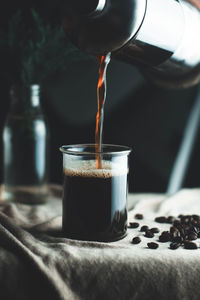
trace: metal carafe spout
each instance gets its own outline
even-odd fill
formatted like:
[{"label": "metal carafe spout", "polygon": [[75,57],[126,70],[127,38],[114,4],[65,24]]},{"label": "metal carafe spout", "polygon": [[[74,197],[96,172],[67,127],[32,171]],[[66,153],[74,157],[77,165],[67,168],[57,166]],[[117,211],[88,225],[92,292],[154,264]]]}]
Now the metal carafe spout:
[{"label": "metal carafe spout", "polygon": [[139,67],[147,76],[162,86],[177,88],[187,87],[200,82],[200,10],[184,0],[83,0],[64,0],[63,16],[63,23],[64,29],[74,44],[84,51],[96,55],[101,55],[112,51],[112,56]]}]

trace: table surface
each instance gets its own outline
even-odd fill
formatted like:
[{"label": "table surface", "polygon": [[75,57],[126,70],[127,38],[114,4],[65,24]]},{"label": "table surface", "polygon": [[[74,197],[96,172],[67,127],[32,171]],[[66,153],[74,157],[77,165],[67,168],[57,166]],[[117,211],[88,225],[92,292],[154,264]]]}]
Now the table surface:
[{"label": "table surface", "polygon": [[[65,238],[61,235],[62,214],[61,187],[51,186],[49,192],[49,201],[43,205],[26,205],[14,203],[0,202],[0,289],[3,300],[12,299],[18,300],[46,299],[50,300],[97,299],[182,299],[200,299],[199,279],[200,259],[200,249],[194,250],[186,250],[182,248],[175,250],[169,249],[169,243],[162,243],[158,242],[158,233],[151,239],[147,238],[140,230],[141,226],[158,227],[162,230],[168,230],[171,224],[159,224],[154,222],[155,217],[159,215],[171,215],[200,213],[200,189],[183,190],[171,197],[159,194],[129,194],[129,221],[139,222],[140,227],[133,229],[129,228],[127,236],[122,240],[111,243],[102,243],[72,240]],[[159,248],[155,250],[147,248],[148,241],[153,241],[159,244]],[[140,236],[142,242],[134,246],[131,241],[134,236]],[[136,213],[142,213],[145,219],[139,220],[135,219]]]}]

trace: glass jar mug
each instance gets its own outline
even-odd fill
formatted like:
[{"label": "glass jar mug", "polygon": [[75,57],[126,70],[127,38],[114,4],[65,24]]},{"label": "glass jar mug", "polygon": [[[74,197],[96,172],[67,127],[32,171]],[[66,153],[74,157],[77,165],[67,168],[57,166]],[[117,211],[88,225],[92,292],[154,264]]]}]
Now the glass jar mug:
[{"label": "glass jar mug", "polygon": [[[108,242],[118,240],[126,236],[127,226],[127,207],[126,209],[127,195],[128,159],[131,149],[125,146],[109,145],[102,145],[102,151],[98,153],[95,150],[95,145],[90,144],[80,145],[62,146],[60,149],[63,154],[64,185],[63,190],[63,233],[66,237],[83,240],[103,241]],[[101,159],[101,167],[97,169],[97,160]]]}]

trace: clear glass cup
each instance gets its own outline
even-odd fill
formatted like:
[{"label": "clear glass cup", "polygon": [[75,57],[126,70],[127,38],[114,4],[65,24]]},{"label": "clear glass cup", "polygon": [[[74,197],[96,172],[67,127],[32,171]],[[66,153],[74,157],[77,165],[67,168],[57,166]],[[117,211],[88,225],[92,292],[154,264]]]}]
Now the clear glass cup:
[{"label": "clear glass cup", "polygon": [[[97,154],[94,144],[85,144],[81,145],[76,145],[62,146],[60,149],[63,154],[63,167],[64,175],[63,198],[63,233],[66,237],[74,239],[110,242],[118,240],[126,236],[127,228],[127,203],[128,181],[127,179],[129,170],[128,163],[128,157],[131,151],[129,147],[114,145],[102,145],[102,151]],[[100,168],[97,167],[100,160]]]}]

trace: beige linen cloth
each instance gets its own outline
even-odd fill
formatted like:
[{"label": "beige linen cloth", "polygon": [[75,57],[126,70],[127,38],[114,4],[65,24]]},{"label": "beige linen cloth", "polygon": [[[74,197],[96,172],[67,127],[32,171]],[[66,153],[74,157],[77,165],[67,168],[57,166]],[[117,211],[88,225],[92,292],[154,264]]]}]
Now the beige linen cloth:
[{"label": "beige linen cloth", "polygon": [[[109,243],[84,242],[63,238],[61,232],[61,187],[51,187],[51,193],[48,204],[35,206],[1,202],[0,207],[0,300],[74,300],[78,299],[97,300],[161,299],[174,299],[187,300],[200,299],[200,249],[194,250],[176,249],[178,250],[169,250],[169,243],[160,243],[157,250],[147,249],[147,242],[158,240],[158,234],[152,239],[146,238],[138,229],[128,229],[128,236],[120,241]],[[168,229],[170,225],[153,223],[155,216],[164,215],[193,214],[200,214],[200,189],[193,189],[189,190],[183,190],[173,196],[168,198],[162,195],[129,195],[129,221],[134,220],[135,213],[143,213],[145,218],[140,221],[140,225],[156,226],[163,229]],[[137,245],[131,244],[132,237],[141,235],[142,242]]]}]

